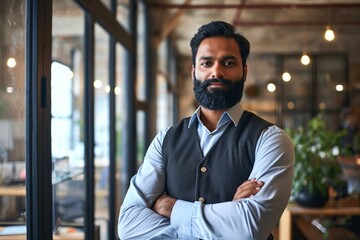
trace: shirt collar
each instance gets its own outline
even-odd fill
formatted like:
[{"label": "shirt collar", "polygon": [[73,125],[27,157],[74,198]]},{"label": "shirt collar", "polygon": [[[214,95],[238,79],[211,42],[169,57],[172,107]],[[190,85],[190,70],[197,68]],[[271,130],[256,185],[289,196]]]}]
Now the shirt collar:
[{"label": "shirt collar", "polygon": [[[244,111],[240,103],[238,103],[232,107],[226,111],[225,111],[220,119],[220,122],[222,120],[225,113],[231,120],[234,124],[236,127]],[[191,117],[189,123],[188,127],[196,120],[198,120],[200,123],[200,107],[198,107]]]}]

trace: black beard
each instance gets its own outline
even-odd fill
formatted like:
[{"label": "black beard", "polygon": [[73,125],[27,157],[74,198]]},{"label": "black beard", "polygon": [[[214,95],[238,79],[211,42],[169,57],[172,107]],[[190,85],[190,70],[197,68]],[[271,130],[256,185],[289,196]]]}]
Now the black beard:
[{"label": "black beard", "polygon": [[[193,91],[194,90],[195,97],[199,104],[204,107],[211,110],[226,110],[230,108],[236,104],[241,100],[243,92],[244,84],[244,76],[241,80],[233,81],[222,79],[209,79],[202,82],[198,80],[194,77],[193,81],[194,83]],[[224,84],[227,88],[214,88],[207,90],[211,83],[215,82],[219,82]]]}]

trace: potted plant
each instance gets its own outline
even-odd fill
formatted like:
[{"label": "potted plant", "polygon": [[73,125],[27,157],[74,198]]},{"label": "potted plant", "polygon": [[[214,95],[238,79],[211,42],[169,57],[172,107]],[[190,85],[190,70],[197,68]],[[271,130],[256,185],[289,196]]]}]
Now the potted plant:
[{"label": "potted plant", "polygon": [[328,129],[321,113],[319,115],[309,120],[307,125],[305,128],[301,127],[293,131],[289,131],[290,136],[292,137],[295,149],[295,156],[294,175],[292,196],[295,201],[304,206],[319,207],[325,205],[328,200],[328,193],[330,186],[336,188],[347,183],[343,179],[341,169],[337,160],[337,156],[340,154],[341,148],[340,149],[341,139],[344,134],[342,131],[333,131]]}]

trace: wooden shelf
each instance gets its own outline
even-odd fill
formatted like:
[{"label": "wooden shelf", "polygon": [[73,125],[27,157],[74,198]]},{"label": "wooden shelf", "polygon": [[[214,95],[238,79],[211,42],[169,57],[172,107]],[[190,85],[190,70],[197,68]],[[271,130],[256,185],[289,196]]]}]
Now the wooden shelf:
[{"label": "wooden shelf", "polygon": [[350,196],[339,200],[330,200],[324,207],[318,208],[314,208],[304,207],[297,204],[298,203],[290,202],[284,211],[280,220],[279,227],[279,240],[291,240],[293,233],[293,228],[295,224],[307,234],[309,234],[312,232],[316,232],[312,236],[316,235],[313,239],[322,239],[320,238],[315,238],[322,234],[320,231],[310,231],[309,224],[306,218],[312,218],[328,216],[360,216],[360,198],[357,196]]}]

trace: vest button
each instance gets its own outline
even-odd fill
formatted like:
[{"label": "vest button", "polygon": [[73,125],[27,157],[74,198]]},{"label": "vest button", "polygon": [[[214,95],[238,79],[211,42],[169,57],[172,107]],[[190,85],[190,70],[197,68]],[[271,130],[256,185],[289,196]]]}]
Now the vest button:
[{"label": "vest button", "polygon": [[207,169],[206,167],[201,167],[200,171],[204,173],[208,170]]},{"label": "vest button", "polygon": [[206,200],[202,197],[198,197],[200,198],[198,200],[202,203],[206,202],[204,201]]}]

